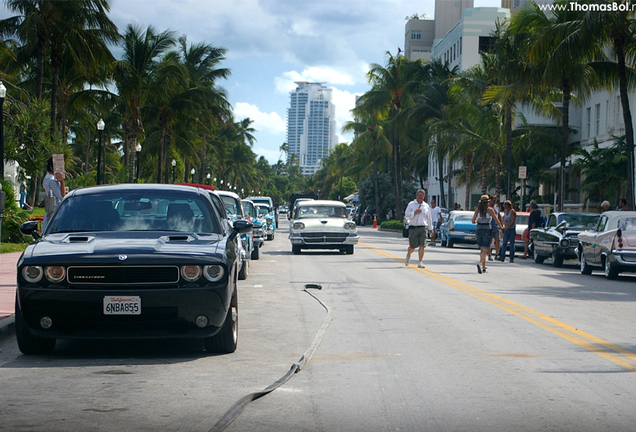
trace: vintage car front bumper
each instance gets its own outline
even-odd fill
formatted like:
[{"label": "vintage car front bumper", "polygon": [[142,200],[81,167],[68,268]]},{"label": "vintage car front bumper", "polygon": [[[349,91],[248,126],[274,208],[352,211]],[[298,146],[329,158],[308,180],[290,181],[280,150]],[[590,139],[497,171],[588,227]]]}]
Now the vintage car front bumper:
[{"label": "vintage car front bumper", "polygon": [[358,243],[359,237],[356,232],[352,233],[337,231],[333,232],[317,231],[313,232],[303,231],[301,232],[291,232],[289,236],[292,245],[300,245],[304,247],[314,247],[318,248],[327,246],[331,246],[335,247],[347,245],[354,245]]}]

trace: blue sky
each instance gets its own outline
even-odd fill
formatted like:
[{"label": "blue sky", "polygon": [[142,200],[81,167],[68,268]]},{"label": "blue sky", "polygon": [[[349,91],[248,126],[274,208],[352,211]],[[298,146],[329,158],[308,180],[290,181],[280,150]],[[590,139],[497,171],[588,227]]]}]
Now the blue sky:
[{"label": "blue sky", "polygon": [[[164,0],[112,0],[110,18],[123,31],[128,23],[137,23],[145,27],[152,24],[158,31],[173,30],[178,35],[186,34],[190,42],[204,42],[228,49],[223,66],[232,70],[231,78],[219,83],[227,92],[237,120],[248,117],[254,121],[256,142],[253,149],[258,156],[265,156],[272,165],[280,158],[279,148],[286,140],[285,122],[290,93],[295,87],[294,81],[326,82],[333,90],[338,131],[344,122],[351,120],[349,110],[354,107],[355,97],[369,89],[365,75],[371,63],[385,64],[387,50],[396,55],[398,47],[404,49],[405,17],[424,13],[434,19],[434,0]],[[474,7],[484,6],[499,7],[502,0],[474,0]],[[0,19],[12,16],[4,7],[0,6]],[[352,137],[339,134],[340,142],[348,142]]]}]

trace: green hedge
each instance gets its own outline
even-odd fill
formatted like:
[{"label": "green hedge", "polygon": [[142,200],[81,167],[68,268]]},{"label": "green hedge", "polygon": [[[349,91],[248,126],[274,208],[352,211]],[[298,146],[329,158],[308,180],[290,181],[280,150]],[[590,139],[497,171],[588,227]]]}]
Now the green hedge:
[{"label": "green hedge", "polygon": [[389,220],[381,223],[380,226],[382,229],[401,230],[403,229],[403,225],[402,221],[396,220]]}]

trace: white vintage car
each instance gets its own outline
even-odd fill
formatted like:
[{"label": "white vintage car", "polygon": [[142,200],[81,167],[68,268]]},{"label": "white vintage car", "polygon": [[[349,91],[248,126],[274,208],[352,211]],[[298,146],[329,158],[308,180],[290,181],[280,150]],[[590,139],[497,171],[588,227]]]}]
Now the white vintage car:
[{"label": "white vintage car", "polygon": [[354,254],[354,246],[359,240],[355,223],[348,218],[345,204],[339,201],[321,200],[310,200],[296,203],[291,219],[289,236],[294,254],[300,254],[301,249],[337,249],[348,254]]},{"label": "white vintage car", "polygon": [[615,279],[620,272],[636,272],[636,211],[607,211],[600,216],[595,229],[578,233],[578,246],[576,251],[579,261],[581,274],[590,275],[594,268],[600,268],[604,270],[605,276],[609,279]]}]

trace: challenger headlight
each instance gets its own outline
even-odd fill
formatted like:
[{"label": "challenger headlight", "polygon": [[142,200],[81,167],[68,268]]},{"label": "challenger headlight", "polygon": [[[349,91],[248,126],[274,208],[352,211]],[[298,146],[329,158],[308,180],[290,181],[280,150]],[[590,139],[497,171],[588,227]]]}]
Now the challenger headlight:
[{"label": "challenger headlight", "polygon": [[66,275],[65,268],[61,266],[49,266],[44,269],[44,273],[46,277],[50,282],[55,283],[59,283],[64,280]]},{"label": "challenger headlight", "polygon": [[43,275],[43,271],[42,267],[38,266],[27,266],[22,269],[22,274],[26,281],[30,283],[37,283],[42,279]]},{"label": "challenger headlight", "polygon": [[305,224],[302,222],[294,222],[293,227],[293,229],[297,229],[297,230],[306,228],[305,227]]},{"label": "challenger headlight", "polygon": [[193,282],[197,280],[201,277],[201,268],[196,265],[186,265],[181,267],[181,276],[188,282]]},{"label": "challenger headlight", "polygon": [[345,229],[350,230],[355,230],[356,228],[356,224],[353,222],[346,222],[344,226]]},{"label": "challenger headlight", "polygon": [[206,265],[203,270],[204,277],[208,280],[212,282],[216,282],[222,279],[224,275],[224,268],[220,265]]}]

